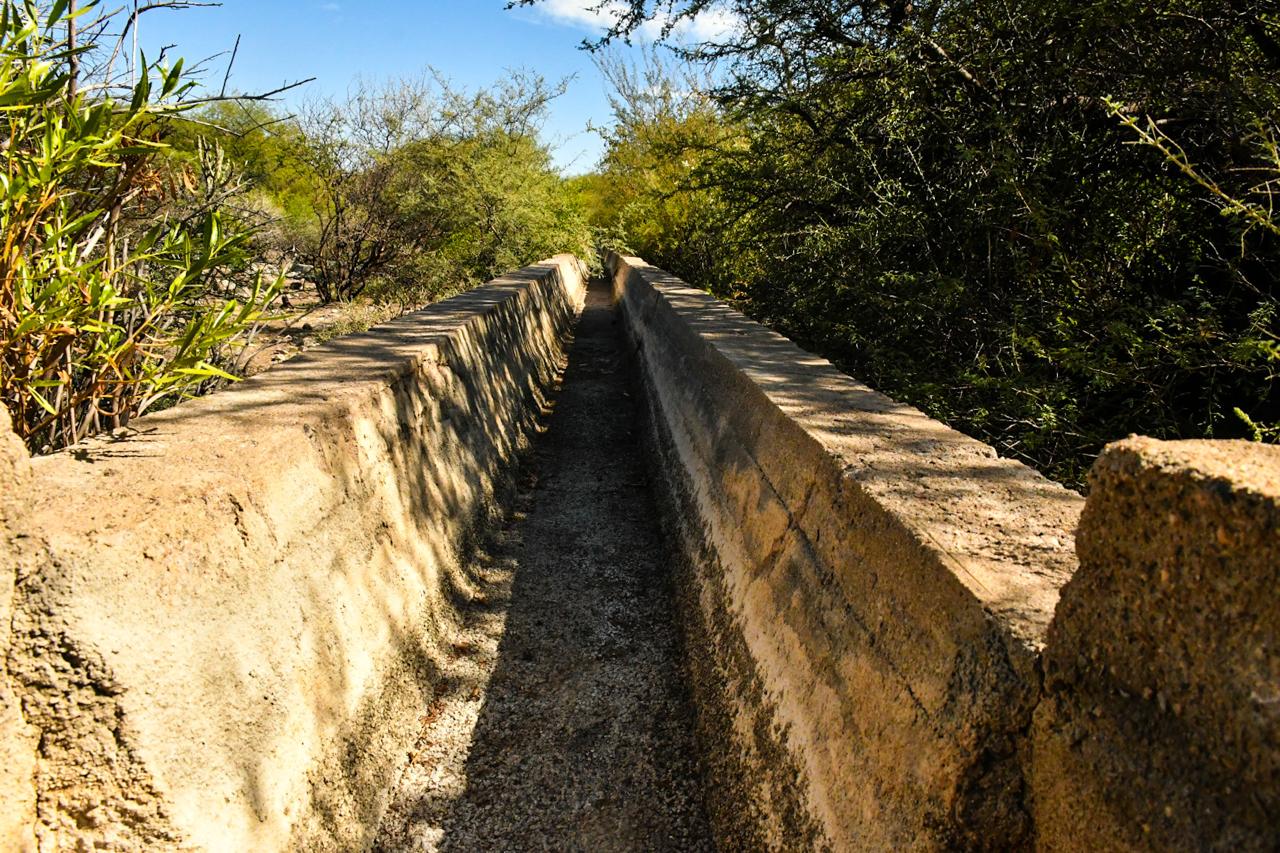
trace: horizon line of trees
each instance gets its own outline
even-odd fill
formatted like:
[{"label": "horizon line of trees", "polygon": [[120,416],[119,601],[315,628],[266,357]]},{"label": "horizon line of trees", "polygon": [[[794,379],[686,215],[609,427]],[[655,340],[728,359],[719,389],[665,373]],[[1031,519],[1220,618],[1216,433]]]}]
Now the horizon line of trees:
[{"label": "horizon line of trees", "polygon": [[537,130],[561,87],[523,73],[482,91],[459,91],[436,73],[355,87],[346,99],[313,100],[291,115],[258,97],[202,95],[181,62],[118,60],[135,18],[85,2],[0,0],[0,92],[9,132],[0,210],[0,398],[32,451],[51,451],[232,380],[292,267],[326,301],[369,300],[413,308],[559,250],[591,256],[597,246],[628,249],[706,288],[872,385],[1076,487],[1103,444],[1124,436],[1280,438],[1277,398],[1280,147],[1280,19],[1262,0],[1068,3],[1063,0],[728,0],[624,0],[614,29],[591,47],[600,50],[660,15],[669,25],[713,7],[738,23],[717,42],[651,50],[640,64],[602,50],[598,62],[613,91],[605,154],[594,173],[567,179],[557,174]]}]

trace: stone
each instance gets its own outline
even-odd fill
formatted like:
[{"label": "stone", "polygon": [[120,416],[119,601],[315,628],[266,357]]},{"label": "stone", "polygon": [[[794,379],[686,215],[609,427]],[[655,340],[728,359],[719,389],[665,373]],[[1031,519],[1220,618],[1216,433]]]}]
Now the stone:
[{"label": "stone", "polygon": [[13,681],[8,670],[15,589],[19,572],[32,556],[30,542],[17,533],[26,527],[26,506],[24,498],[32,487],[28,452],[12,430],[8,412],[0,404],[0,568],[4,569],[0,577],[0,805],[0,849],[11,851],[34,851],[35,837],[33,833],[36,806],[35,773],[38,732],[27,724],[21,708],[21,690]]}]

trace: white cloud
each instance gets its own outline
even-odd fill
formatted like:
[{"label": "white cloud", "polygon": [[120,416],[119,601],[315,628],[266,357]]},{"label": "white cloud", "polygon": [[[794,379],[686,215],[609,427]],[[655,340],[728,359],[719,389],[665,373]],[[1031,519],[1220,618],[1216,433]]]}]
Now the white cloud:
[{"label": "white cloud", "polygon": [[320,8],[324,11],[332,13],[337,13],[341,11],[341,7],[339,3],[333,2],[327,2],[322,4]]},{"label": "white cloud", "polygon": [[[592,0],[544,0],[535,7],[543,16],[561,24],[603,33],[619,19],[627,7],[621,0],[609,0],[602,5]],[[709,9],[692,20],[683,20],[673,29],[676,39],[692,41],[713,41],[731,34],[739,27],[739,18],[728,9]],[[666,14],[660,15],[642,24],[637,31],[641,38],[651,41],[657,39],[670,19]]]},{"label": "white cloud", "polygon": [[562,24],[593,30],[605,30],[615,21],[624,7],[621,2],[609,2],[606,7],[599,9],[592,8],[595,4],[581,0],[546,0],[535,7],[542,14]]},{"label": "white cloud", "polygon": [[710,9],[700,14],[690,22],[686,22],[689,31],[688,35],[695,41],[717,41],[732,35],[741,29],[742,19],[732,11],[725,9]]}]

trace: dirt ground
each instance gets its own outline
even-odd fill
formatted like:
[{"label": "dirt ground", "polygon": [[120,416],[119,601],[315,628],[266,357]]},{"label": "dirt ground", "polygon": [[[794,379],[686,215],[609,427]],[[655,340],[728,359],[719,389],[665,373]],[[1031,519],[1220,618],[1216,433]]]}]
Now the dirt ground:
[{"label": "dirt ground", "polygon": [[714,850],[703,808],[690,705],[684,686],[670,580],[671,561],[660,534],[638,441],[635,403],[629,390],[615,316],[601,284],[592,287],[547,430],[539,437],[510,523],[471,568],[480,592],[464,617],[440,694],[422,713],[422,732],[381,826],[375,848],[382,851],[525,851]]},{"label": "dirt ground", "polygon": [[391,318],[400,312],[390,307],[383,308],[364,302],[322,304],[311,286],[298,283],[286,290],[287,304],[274,306],[270,313],[276,316],[261,326],[249,345],[246,366],[242,374],[246,377],[258,374],[337,334],[358,331]]}]

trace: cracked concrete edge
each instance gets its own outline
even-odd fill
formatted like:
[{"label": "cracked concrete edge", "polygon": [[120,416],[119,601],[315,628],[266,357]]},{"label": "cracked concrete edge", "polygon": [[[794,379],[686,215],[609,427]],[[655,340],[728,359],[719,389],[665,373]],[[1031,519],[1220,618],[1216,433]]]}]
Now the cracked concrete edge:
[{"label": "cracked concrete edge", "polygon": [[1091,470],[1089,499],[1078,533],[1079,571],[1064,588],[1045,652],[1046,694],[1037,711],[1033,750],[1035,816],[1042,849],[1192,849],[1275,850],[1280,844],[1280,655],[1280,447],[1240,441],[1198,440],[1170,442],[1134,436],[1108,446]]},{"label": "cracked concrete edge", "polygon": [[35,844],[34,827],[36,803],[35,770],[38,733],[27,724],[22,712],[19,692],[10,679],[9,666],[15,586],[20,561],[32,551],[28,542],[15,534],[25,526],[23,497],[31,485],[30,464],[26,448],[13,432],[8,412],[0,405],[0,566],[4,572],[0,576],[0,805],[0,850],[33,851]]},{"label": "cracked concrete edge", "polygon": [[[5,490],[3,541],[31,541],[42,561],[24,564],[15,593],[0,600],[12,613],[5,684],[16,685],[25,719],[41,733],[35,769],[35,835],[40,849],[104,846],[109,849],[341,849],[366,846],[425,694],[433,692],[434,659],[452,599],[467,582],[457,574],[456,551],[498,487],[503,467],[532,428],[542,392],[555,376],[563,341],[586,295],[581,262],[562,255],[362,335],[340,339],[233,388],[136,421],[127,435],[97,438],[61,454],[5,464],[27,487]],[[2,827],[30,821],[31,797],[4,798]],[[31,790],[25,763],[17,760],[18,793]]]},{"label": "cracked concrete edge", "polygon": [[712,748],[732,748],[754,757],[753,778],[736,787],[752,801],[738,811],[759,816],[761,834],[782,844],[787,825],[797,826],[796,799],[818,830],[811,844],[839,849],[879,847],[1007,848],[1028,845],[1032,831],[1026,798],[1027,736],[1040,691],[1039,656],[1060,587],[1076,567],[1071,537],[1084,499],[912,409],[880,395],[718,301],[642,261],[613,255],[610,266],[647,395],[677,473],[690,481],[678,513],[706,636],[722,638],[700,669],[723,681],[725,730]]}]

